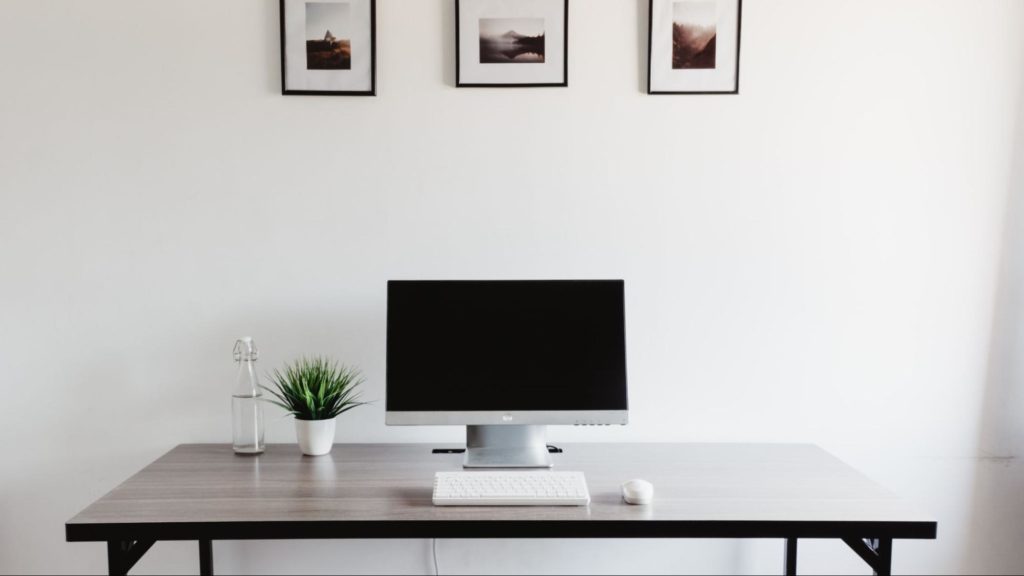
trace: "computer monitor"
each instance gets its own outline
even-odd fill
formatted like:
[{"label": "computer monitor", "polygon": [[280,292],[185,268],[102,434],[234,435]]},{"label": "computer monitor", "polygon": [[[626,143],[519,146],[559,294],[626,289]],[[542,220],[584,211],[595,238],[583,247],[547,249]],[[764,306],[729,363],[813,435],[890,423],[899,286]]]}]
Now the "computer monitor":
[{"label": "computer monitor", "polygon": [[624,281],[575,280],[571,281],[392,281],[388,283],[386,417],[387,425],[467,425],[466,467],[551,467],[547,449],[544,425],[626,425],[628,416],[625,341]]}]

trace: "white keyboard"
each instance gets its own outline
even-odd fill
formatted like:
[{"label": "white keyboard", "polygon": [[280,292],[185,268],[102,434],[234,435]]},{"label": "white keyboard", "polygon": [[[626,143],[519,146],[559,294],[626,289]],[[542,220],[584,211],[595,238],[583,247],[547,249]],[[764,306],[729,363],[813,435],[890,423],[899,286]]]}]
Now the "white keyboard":
[{"label": "white keyboard", "polygon": [[434,506],[586,506],[591,502],[583,472],[525,471],[465,471],[461,472],[437,472],[434,479],[433,502]]}]

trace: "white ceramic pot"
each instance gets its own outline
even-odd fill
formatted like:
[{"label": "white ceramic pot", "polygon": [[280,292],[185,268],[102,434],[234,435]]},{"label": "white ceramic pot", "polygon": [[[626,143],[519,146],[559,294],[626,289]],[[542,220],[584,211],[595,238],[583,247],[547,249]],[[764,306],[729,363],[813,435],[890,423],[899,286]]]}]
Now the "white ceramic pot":
[{"label": "white ceramic pot", "polygon": [[311,456],[321,456],[330,453],[334,442],[336,423],[336,419],[312,421],[295,419],[295,424],[299,447],[304,454]]}]

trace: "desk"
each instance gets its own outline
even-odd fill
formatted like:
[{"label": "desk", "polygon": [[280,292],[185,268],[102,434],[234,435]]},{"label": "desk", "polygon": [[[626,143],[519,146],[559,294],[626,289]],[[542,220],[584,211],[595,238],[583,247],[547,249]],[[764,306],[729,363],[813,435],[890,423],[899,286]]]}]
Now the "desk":
[{"label": "desk", "polygon": [[[200,574],[212,574],[212,542],[216,540],[279,539],[476,538],[769,538],[785,540],[785,573],[795,574],[799,538],[841,539],[879,574],[890,574],[893,539],[935,539],[936,522],[815,445],[728,444],[584,444],[563,446],[565,453],[554,455],[556,469],[584,471],[593,501],[589,507],[434,507],[431,502],[434,471],[461,469],[462,455],[432,455],[430,445],[336,445],[330,457],[304,458],[295,445],[272,445],[259,457],[234,456],[229,445],[179,445],[66,523],[68,542],[107,542],[110,574],[126,574],[157,540],[199,541]],[[655,502],[648,506],[628,506],[621,501],[620,484],[632,478],[644,478],[655,484]]]}]

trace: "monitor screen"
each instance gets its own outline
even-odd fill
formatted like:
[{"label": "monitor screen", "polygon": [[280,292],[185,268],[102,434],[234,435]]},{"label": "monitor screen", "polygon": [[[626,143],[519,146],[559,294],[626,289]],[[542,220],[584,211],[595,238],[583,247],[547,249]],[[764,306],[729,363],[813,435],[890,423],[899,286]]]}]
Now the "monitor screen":
[{"label": "monitor screen", "polygon": [[624,308],[624,281],[392,281],[388,287],[387,352],[387,412],[532,411],[586,411],[627,410]]}]

